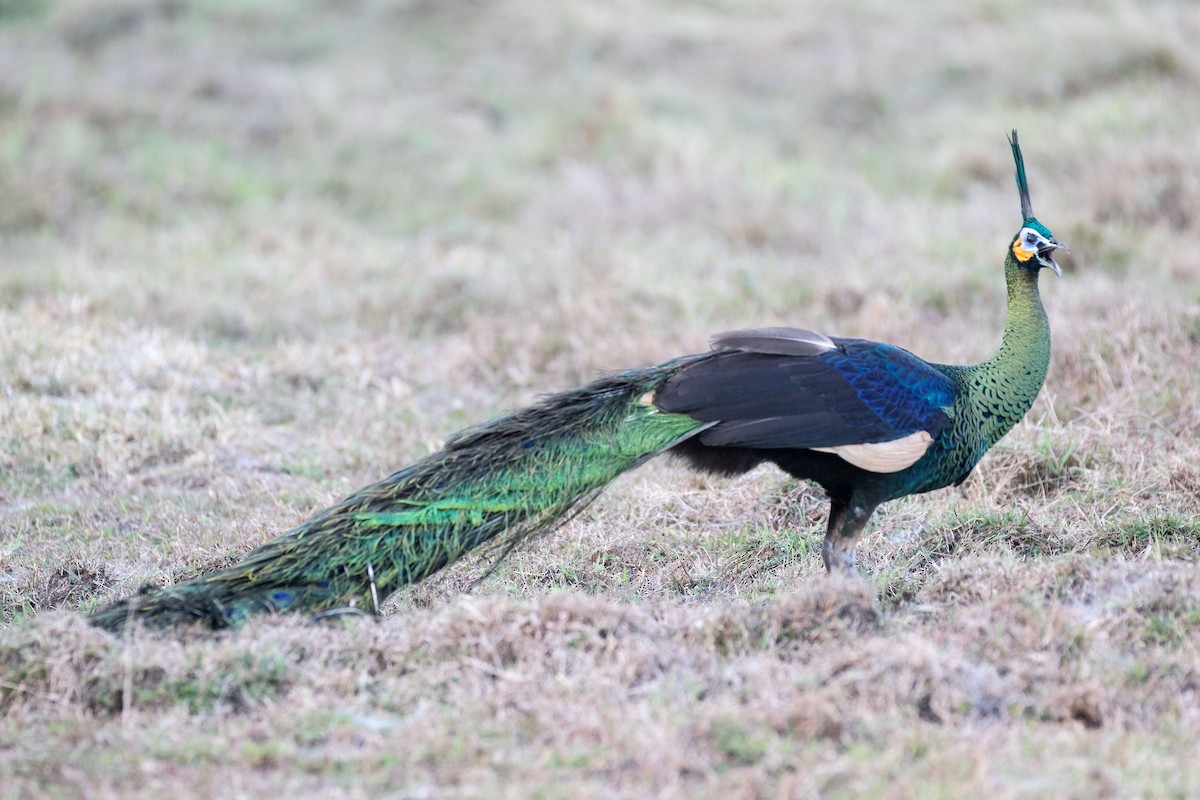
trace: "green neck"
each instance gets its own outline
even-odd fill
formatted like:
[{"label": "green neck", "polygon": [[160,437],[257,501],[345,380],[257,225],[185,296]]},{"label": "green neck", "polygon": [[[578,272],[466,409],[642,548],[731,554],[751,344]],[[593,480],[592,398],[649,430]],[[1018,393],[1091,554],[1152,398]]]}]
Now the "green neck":
[{"label": "green neck", "polygon": [[983,432],[989,447],[1001,438],[1027,413],[1043,384],[1049,364],[1051,339],[1049,324],[1038,290],[1038,271],[1022,267],[1015,259],[1010,248],[1005,264],[1007,291],[1007,316],[1001,347],[993,357],[975,368],[973,401],[984,414]]}]

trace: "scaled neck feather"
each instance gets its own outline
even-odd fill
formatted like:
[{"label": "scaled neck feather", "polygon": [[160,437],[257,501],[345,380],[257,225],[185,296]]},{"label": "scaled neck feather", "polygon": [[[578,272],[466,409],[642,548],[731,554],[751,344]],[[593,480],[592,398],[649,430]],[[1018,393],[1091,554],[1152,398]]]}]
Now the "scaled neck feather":
[{"label": "scaled neck feather", "polygon": [[1009,251],[1005,264],[1007,291],[1007,313],[1002,345],[992,358],[976,367],[972,388],[973,400],[985,414],[985,433],[989,448],[1014,426],[1030,409],[1045,379],[1049,364],[1051,339],[1049,324],[1038,290],[1038,271],[1021,266]]}]

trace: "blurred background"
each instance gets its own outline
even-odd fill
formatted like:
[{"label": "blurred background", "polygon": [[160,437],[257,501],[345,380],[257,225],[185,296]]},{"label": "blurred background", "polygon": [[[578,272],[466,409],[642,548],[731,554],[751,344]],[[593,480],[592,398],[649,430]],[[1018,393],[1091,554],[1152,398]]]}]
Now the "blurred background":
[{"label": "blurred background", "polygon": [[[999,320],[996,266],[1018,217],[1004,134],[1019,127],[1028,154],[1035,211],[1076,253],[1054,295],[1077,293],[1083,280],[1194,285],[1197,277],[1200,137],[1200,11],[1192,2],[917,2],[657,2],[242,2],[4,0],[0,7],[0,291],[9,311],[38,298],[74,295],[98,313],[135,318],[211,342],[386,334],[414,341],[458,335],[495,366],[528,338],[541,341],[529,363],[510,366],[520,382],[561,382],[557,369],[575,373],[697,349],[715,326],[788,321],[867,335],[911,334],[949,359],[969,356],[961,334]],[[940,317],[923,341],[919,316]],[[498,324],[519,309],[520,325]]]},{"label": "blurred background", "polygon": [[[0,0],[0,748],[20,797],[72,786],[71,796],[316,796],[435,796],[442,785],[467,796],[502,779],[513,798],[584,781],[578,796],[995,796],[1195,795],[1200,450],[1200,4],[1190,0],[801,0],[293,0]],[[448,433],[601,373],[700,351],[718,330],[780,323],[895,342],[934,362],[974,363],[996,350],[1004,317],[1003,256],[1021,221],[1006,133],[1019,128],[1037,217],[1073,250],[1041,284],[1056,342],[1049,380],[1032,412],[961,488],[891,504],[858,553],[872,587],[841,591],[817,580],[824,500],[769,470],[722,482],[654,463],[618,483],[565,530],[515,554],[486,582],[478,559],[401,594],[379,626],[266,620],[228,637],[113,639],[88,627],[74,612],[223,565],[319,509],[436,447]]]}]

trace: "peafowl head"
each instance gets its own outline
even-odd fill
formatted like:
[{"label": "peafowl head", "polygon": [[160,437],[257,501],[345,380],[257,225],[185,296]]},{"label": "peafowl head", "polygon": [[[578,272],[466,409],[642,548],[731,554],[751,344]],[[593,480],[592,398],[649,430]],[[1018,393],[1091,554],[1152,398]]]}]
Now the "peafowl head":
[{"label": "peafowl head", "polygon": [[1052,256],[1055,250],[1061,249],[1069,253],[1069,248],[1056,240],[1048,229],[1033,216],[1027,179],[1016,130],[1013,130],[1009,140],[1015,162],[1017,183],[1020,195],[1023,225],[1011,244],[1011,252],[1019,264],[1035,272],[1044,267],[1052,269],[1057,276],[1062,277],[1061,269]]}]

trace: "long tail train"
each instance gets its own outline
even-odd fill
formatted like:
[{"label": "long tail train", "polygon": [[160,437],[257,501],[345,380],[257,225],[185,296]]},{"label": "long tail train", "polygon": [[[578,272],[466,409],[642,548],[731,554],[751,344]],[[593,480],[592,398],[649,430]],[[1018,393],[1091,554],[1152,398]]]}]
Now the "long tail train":
[{"label": "long tail train", "polygon": [[548,396],[539,403],[458,434],[439,451],[348,498],[257,548],[239,563],[183,583],[123,599],[89,617],[94,625],[117,632],[135,619],[155,628],[194,621],[220,627],[238,624],[251,614],[293,611],[312,613],[350,607],[377,612],[378,604],[398,588],[419,581],[457,560],[462,554],[491,542],[506,553],[526,538],[549,530],[588,502],[615,477],[708,426],[685,415],[663,412],[641,402],[686,362],[704,359],[697,355],[658,366],[615,374],[578,389]]}]

